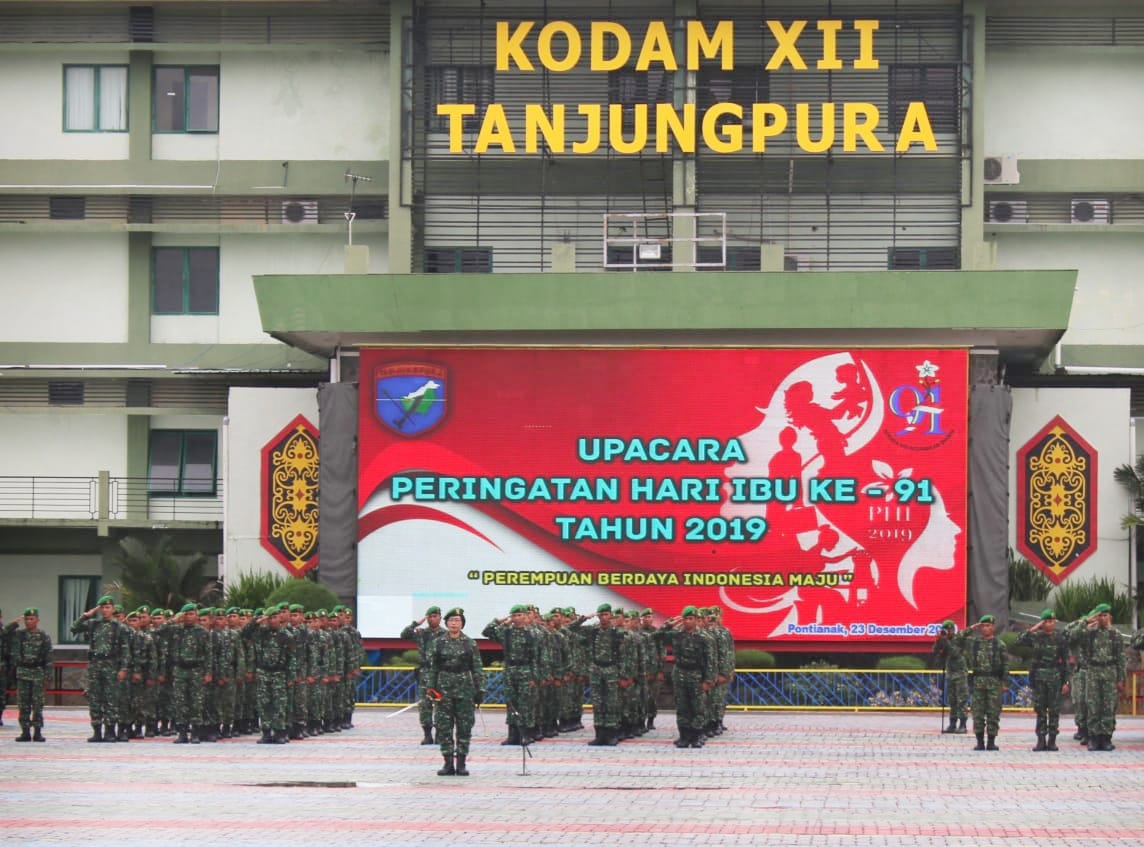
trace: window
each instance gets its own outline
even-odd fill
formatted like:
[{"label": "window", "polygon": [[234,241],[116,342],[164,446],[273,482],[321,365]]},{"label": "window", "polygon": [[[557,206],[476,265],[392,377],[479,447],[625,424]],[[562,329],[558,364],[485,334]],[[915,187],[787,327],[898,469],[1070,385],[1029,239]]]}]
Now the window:
[{"label": "window", "polygon": [[154,132],[196,133],[217,133],[219,122],[219,67],[156,66],[154,73]]},{"label": "window", "polygon": [[217,247],[165,247],[153,249],[153,314],[218,314],[219,286],[219,252]]},{"label": "window", "polygon": [[86,611],[94,607],[98,598],[101,578],[97,576],[58,576],[59,594],[59,612],[57,638],[58,644],[72,644],[85,642],[85,637],[71,634],[70,627]]},{"label": "window", "polygon": [[216,492],[217,432],[212,430],[151,430],[150,435],[148,472],[148,490],[152,495],[167,496],[213,496]]},{"label": "window", "polygon": [[633,247],[614,245],[607,246],[607,266],[605,270],[611,272],[651,271],[656,272],[672,272],[672,249],[671,245],[654,244],[659,248],[659,258],[650,257],[655,251],[649,251],[646,258],[635,251]]},{"label": "window", "polygon": [[891,248],[889,252],[888,265],[889,270],[955,270],[959,268],[959,249],[954,247],[927,247],[925,248]]},{"label": "window", "polygon": [[49,381],[48,386],[48,393],[49,405],[58,406],[80,406],[84,405],[85,390],[83,382]]},{"label": "window", "polygon": [[474,132],[479,130],[485,111],[494,98],[494,74],[492,66],[480,65],[436,65],[429,67],[429,95],[428,124],[429,131],[444,132],[449,131],[449,121],[447,117],[437,114],[437,106],[441,104],[475,104],[476,115],[464,118],[464,132]]},{"label": "window", "polygon": [[492,273],[492,248],[446,248],[427,248],[425,252],[425,262],[424,273]]},{"label": "window", "polygon": [[86,201],[85,196],[54,196],[49,198],[49,217],[53,220],[81,220],[85,219]]},{"label": "window", "polygon": [[[718,267],[706,266],[698,269],[705,271],[761,271],[761,246],[750,247],[744,246],[727,246],[726,251],[726,263],[724,267]],[[698,262],[707,263],[717,263],[723,259],[721,246],[707,246],[697,246],[696,257]]]},{"label": "window", "polygon": [[926,110],[934,133],[954,133],[958,132],[960,112],[959,73],[956,65],[895,65],[890,68],[889,81],[890,125],[895,133],[899,131],[910,102],[925,102]]},{"label": "window", "polygon": [[743,123],[748,126],[752,121],[753,113],[752,104],[769,102],[769,77],[761,66],[737,68],[733,70],[709,69],[699,70],[697,77],[697,110],[701,114],[717,103],[732,103],[741,106],[743,110]]},{"label": "window", "polygon": [[128,130],[127,113],[127,67],[116,65],[91,65],[87,66],[65,65],[64,70],[64,130],[71,132],[124,132]]},{"label": "window", "polygon": [[673,98],[671,73],[660,70],[637,71],[631,68],[626,68],[609,73],[609,104],[620,104],[623,108],[623,119],[622,130],[625,136],[632,136],[635,128],[635,117],[634,106],[638,104],[648,104],[648,121],[653,124],[655,117],[655,109],[653,104],[661,102],[670,103]]}]

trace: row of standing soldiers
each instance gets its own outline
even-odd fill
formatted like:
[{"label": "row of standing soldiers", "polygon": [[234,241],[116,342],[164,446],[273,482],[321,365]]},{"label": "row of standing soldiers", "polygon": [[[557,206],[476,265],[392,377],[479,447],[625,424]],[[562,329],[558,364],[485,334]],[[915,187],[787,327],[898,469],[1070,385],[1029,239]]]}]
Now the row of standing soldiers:
[{"label": "row of standing soldiers", "polygon": [[282,743],[312,735],[352,728],[355,684],[364,658],[360,633],[353,627],[351,610],[343,606],[306,613],[301,605],[282,603],[264,610],[202,608],[189,602],[176,615],[168,610],[140,608],[124,616],[107,594],[72,626],[72,633],[86,638],[90,646],[86,690],[93,732],[89,742],[111,742],[158,735],[177,735],[175,742],[195,744],[262,732],[259,743]]},{"label": "row of standing soldiers", "polygon": [[[503,652],[503,690],[508,730],[503,745],[523,745],[583,729],[582,715],[587,687],[593,711],[594,746],[614,746],[622,740],[645,734],[654,727],[668,646],[673,648],[672,679],[680,736],[677,747],[702,746],[706,738],[722,734],[728,685],[734,672],[734,642],[730,631],[721,624],[721,609],[688,607],[682,615],[656,627],[652,609],[623,611],[604,602],[592,616],[577,615],[575,609],[559,607],[542,616],[534,605],[514,605],[507,617],[494,619],[483,629],[482,636],[501,645]],[[401,637],[416,642],[421,658],[420,686],[427,688],[430,657],[435,640],[445,633],[436,605],[402,631]],[[433,703],[423,698],[419,701],[424,744],[440,743],[444,755],[449,739],[433,739]]]},{"label": "row of standing soldiers", "polygon": [[[1036,719],[1034,751],[1056,751],[1062,696],[1071,692],[1077,728],[1074,737],[1092,751],[1113,750],[1112,737],[1115,731],[1118,699],[1124,693],[1127,672],[1126,639],[1111,623],[1111,607],[1101,603],[1088,614],[1060,629],[1053,609],[1045,609],[1037,623],[1019,636],[1011,649],[1029,660],[1029,680]],[[953,621],[943,621],[942,632],[934,646],[935,658],[944,666],[950,717],[945,733],[966,733],[966,706],[972,711],[978,750],[995,750],[1004,690],[1008,687],[1009,669],[1007,650],[996,635],[993,615],[985,615],[974,625],[956,633]],[[1132,647],[1144,650],[1144,629],[1132,638]]]}]

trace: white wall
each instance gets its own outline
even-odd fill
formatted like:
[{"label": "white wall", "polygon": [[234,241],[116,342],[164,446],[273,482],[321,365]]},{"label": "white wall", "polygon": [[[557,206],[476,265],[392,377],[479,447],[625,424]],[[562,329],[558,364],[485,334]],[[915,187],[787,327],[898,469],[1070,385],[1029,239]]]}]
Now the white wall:
[{"label": "white wall", "polygon": [[[156,236],[155,246],[219,246],[220,275],[219,314],[202,316],[151,316],[151,340],[158,343],[243,344],[255,343],[280,344],[263,332],[253,285],[253,276],[261,274],[331,274],[344,272],[344,232],[309,234],[299,225],[300,233],[287,235],[177,236]],[[367,236],[355,236],[355,243],[370,246],[369,273],[384,273],[388,267],[387,242],[384,235],[375,234]]]},{"label": "white wall", "polygon": [[1141,107],[1140,82],[1144,77],[1144,55],[1138,52],[1075,52],[1063,49],[1010,52],[995,50],[987,51],[985,87],[985,155],[1015,155],[1033,159],[1138,158],[1144,155],[1144,111]]},{"label": "white wall", "polygon": [[0,555],[0,572],[3,576],[3,608],[5,625],[16,619],[25,607],[34,606],[40,609],[40,628],[50,635],[54,643],[58,644],[59,604],[59,576],[101,576],[102,561],[99,555],[16,555]]},{"label": "white wall", "polygon": [[0,417],[0,466],[2,474],[8,476],[34,475],[39,476],[96,476],[101,469],[122,477],[126,472],[126,415],[85,413],[69,414],[6,414]]},{"label": "white wall", "polygon": [[1098,454],[1095,482],[1097,486],[1096,549],[1066,581],[1087,581],[1094,578],[1109,577],[1127,587],[1129,580],[1129,541],[1127,532],[1120,528],[1120,517],[1132,511],[1131,498],[1114,479],[1113,472],[1118,465],[1135,462],[1130,435],[1129,389],[1014,389],[1013,394],[1013,410],[1010,439],[1010,543],[1016,552],[1018,494],[1017,479],[1018,451],[1056,415],[1060,415]]},{"label": "white wall", "polygon": [[298,160],[373,160],[386,158],[390,154],[388,54],[350,51],[321,53],[274,52],[181,54],[156,54],[155,64],[203,64],[219,66],[219,134],[157,134],[153,136],[153,159]]},{"label": "white wall", "polygon": [[1006,233],[997,236],[997,269],[1075,269],[1079,271],[1068,330],[1061,341],[1066,345],[1144,345],[1144,323],[1139,317],[1144,306],[1144,288],[1140,284],[1140,270],[1144,257],[1144,234],[1083,232],[1075,234]]},{"label": "white wall", "polygon": [[68,234],[0,234],[0,281],[8,294],[0,311],[0,339],[6,342],[33,342],[66,340],[70,342],[123,342],[127,341],[128,242],[126,234]]},{"label": "white wall", "polygon": [[315,427],[319,426],[316,389],[256,388],[230,388],[227,423],[225,429],[225,489],[227,493],[225,509],[224,563],[227,577],[234,583],[242,573],[271,572],[283,577],[290,573],[260,545],[262,499],[261,449],[300,413]]},{"label": "white wall", "polygon": [[[127,52],[86,52],[82,50],[44,53],[22,51],[0,54],[0,115],[4,115],[6,131],[0,133],[0,159],[128,159],[128,132],[63,132],[63,64],[128,64]],[[129,115],[127,120],[146,120],[146,116]],[[11,127],[19,127],[19,132],[11,131]]]}]

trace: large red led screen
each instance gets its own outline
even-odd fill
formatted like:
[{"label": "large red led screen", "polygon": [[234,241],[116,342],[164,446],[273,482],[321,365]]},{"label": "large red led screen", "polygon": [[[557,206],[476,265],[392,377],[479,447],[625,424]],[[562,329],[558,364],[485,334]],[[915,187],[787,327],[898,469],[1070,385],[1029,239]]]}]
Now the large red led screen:
[{"label": "large red led screen", "polygon": [[942,349],[816,349],[387,348],[362,350],[359,434],[359,617],[367,637],[393,637],[428,605],[461,606],[474,630],[519,602],[592,612],[600,602],[673,616],[685,605],[718,606],[739,641],[856,643],[871,647],[931,640],[943,618],[964,622],[966,574],[967,353]]}]

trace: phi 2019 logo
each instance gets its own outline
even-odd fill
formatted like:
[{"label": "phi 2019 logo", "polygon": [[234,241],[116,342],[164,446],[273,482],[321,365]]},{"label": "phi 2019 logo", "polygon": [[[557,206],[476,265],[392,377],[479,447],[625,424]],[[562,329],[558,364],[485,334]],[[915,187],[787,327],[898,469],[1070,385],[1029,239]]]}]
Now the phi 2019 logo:
[{"label": "phi 2019 logo", "polygon": [[436,428],[444,419],[447,406],[447,373],[445,368],[437,364],[418,362],[395,362],[378,365],[374,370],[374,410],[376,418],[388,429],[396,434],[408,437],[420,436]]},{"label": "phi 2019 logo", "polygon": [[915,367],[918,373],[916,384],[904,384],[896,386],[889,394],[887,400],[888,412],[899,420],[899,426],[885,430],[885,434],[895,443],[908,449],[919,450],[932,449],[946,442],[953,433],[943,429],[941,418],[945,410],[942,404],[941,381],[937,373],[940,367],[927,359]]}]

